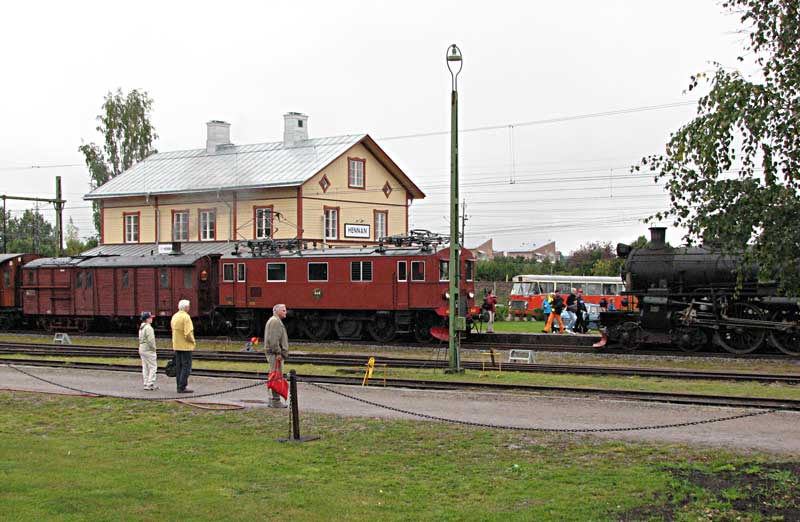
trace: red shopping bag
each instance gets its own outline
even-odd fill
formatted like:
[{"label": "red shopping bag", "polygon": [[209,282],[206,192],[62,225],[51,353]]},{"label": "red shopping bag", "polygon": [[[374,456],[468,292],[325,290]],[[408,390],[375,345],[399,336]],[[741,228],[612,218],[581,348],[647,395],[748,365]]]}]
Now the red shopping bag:
[{"label": "red shopping bag", "polygon": [[269,390],[273,390],[285,399],[288,399],[288,393],[289,385],[287,381],[283,376],[282,371],[282,360],[277,363],[274,371],[270,372],[268,376],[267,387]]}]

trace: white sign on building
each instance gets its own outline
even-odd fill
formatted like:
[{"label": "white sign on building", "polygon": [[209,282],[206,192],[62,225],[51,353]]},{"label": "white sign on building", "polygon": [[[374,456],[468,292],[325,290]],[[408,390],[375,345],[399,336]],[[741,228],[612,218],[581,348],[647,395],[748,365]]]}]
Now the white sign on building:
[{"label": "white sign on building", "polygon": [[347,238],[352,238],[367,239],[371,238],[371,225],[367,224],[345,224],[344,236]]},{"label": "white sign on building", "polygon": [[158,247],[158,253],[163,255],[167,255],[172,253],[172,245],[170,244],[159,244]]}]

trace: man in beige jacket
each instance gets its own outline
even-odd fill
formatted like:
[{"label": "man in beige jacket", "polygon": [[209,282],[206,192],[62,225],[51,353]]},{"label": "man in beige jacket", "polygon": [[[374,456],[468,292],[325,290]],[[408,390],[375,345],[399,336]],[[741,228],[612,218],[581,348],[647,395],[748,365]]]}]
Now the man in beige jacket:
[{"label": "man in beige jacket", "polygon": [[[288,337],[286,329],[282,321],[286,318],[287,310],[285,304],[276,304],[273,308],[273,315],[266,323],[264,336],[265,342],[266,354],[269,364],[269,372],[274,372],[277,366],[283,367],[282,362],[288,355]],[[281,396],[273,390],[270,390],[271,397],[268,406],[272,408],[285,408],[288,406],[281,402]]]},{"label": "man in beige jacket", "polygon": [[193,324],[189,312],[191,303],[187,300],[181,300],[178,304],[178,312],[174,314],[171,320],[172,338],[173,349],[175,354],[176,373],[177,393],[193,393],[193,390],[188,389],[188,379],[191,372],[192,362],[192,352],[195,348],[196,342],[195,343]]}]

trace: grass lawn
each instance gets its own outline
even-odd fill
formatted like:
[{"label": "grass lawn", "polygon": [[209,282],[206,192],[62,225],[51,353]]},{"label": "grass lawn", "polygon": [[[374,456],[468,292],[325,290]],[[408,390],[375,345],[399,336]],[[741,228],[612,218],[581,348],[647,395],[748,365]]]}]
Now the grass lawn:
[{"label": "grass lawn", "polygon": [[494,331],[497,333],[541,333],[546,323],[542,321],[529,321],[496,321],[494,324]]},{"label": "grass lawn", "polygon": [[737,455],[717,450],[698,450],[680,446],[601,441],[590,437],[513,433],[431,423],[307,415],[303,418],[305,435],[320,435],[322,440],[304,444],[283,444],[275,441],[288,433],[286,413],[268,410],[244,410],[221,413],[195,409],[183,405],[0,392],[0,520],[27,521],[171,520],[210,521],[296,520],[301,521],[496,521],[797,520],[799,465],[763,455]]}]

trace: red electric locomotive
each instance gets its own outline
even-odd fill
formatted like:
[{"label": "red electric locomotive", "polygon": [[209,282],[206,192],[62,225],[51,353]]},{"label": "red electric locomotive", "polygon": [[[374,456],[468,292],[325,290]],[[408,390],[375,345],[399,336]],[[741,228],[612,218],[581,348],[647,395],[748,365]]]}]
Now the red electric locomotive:
[{"label": "red electric locomotive", "polygon": [[[290,311],[287,325],[290,335],[303,334],[313,340],[322,340],[335,333],[338,338],[359,339],[365,331],[376,342],[388,342],[401,333],[411,333],[420,341],[431,340],[431,328],[445,326],[449,296],[449,248],[441,246],[445,241],[437,236],[414,236],[385,238],[391,245],[366,248],[298,249],[291,242],[275,241],[248,242],[248,251],[241,249],[220,259],[219,311],[242,333],[258,334],[276,303],[285,303]],[[460,316],[469,318],[469,309],[474,305],[474,261],[470,250],[463,250],[461,257]]]},{"label": "red electric locomotive", "polygon": [[49,330],[59,329],[85,331],[91,328],[126,328],[135,330],[139,315],[144,310],[151,311],[156,317],[156,326],[168,329],[170,316],[176,311],[178,301],[185,298],[191,301],[191,316],[200,319],[199,326],[213,325],[213,312],[216,301],[216,256],[184,255],[112,256],[36,259],[23,267],[24,314],[42,328]]}]

